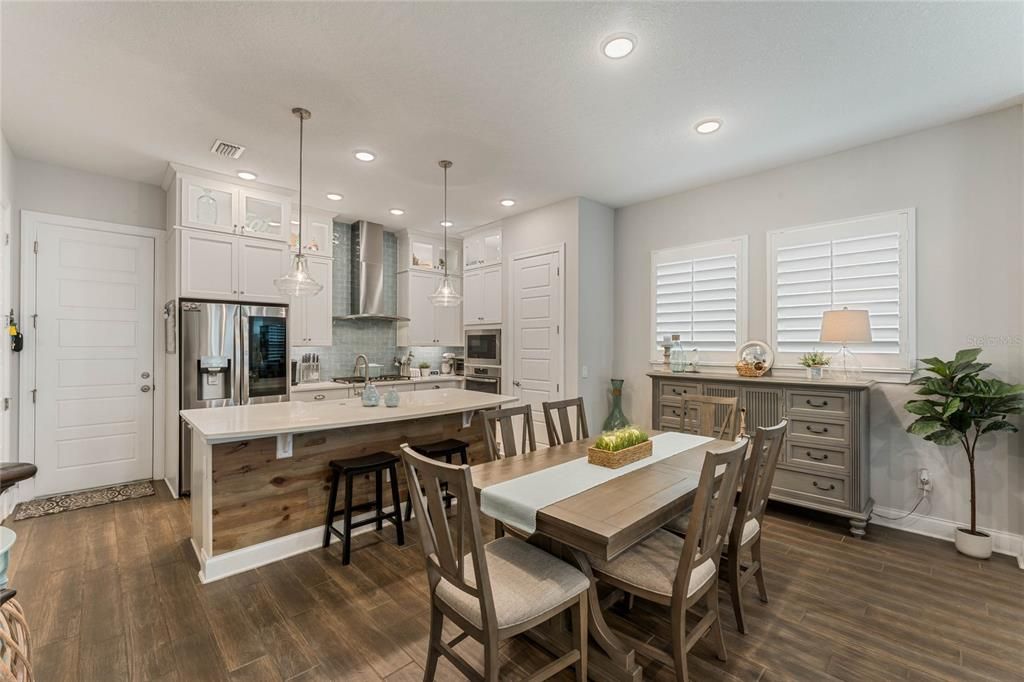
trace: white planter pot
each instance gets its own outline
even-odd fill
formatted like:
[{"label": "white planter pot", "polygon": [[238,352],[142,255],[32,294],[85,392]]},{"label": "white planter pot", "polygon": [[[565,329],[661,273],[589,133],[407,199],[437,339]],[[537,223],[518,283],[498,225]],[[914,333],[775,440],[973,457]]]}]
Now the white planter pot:
[{"label": "white planter pot", "polygon": [[823,366],[812,366],[810,367],[806,367],[806,373],[807,379],[812,380],[821,380],[823,376]]},{"label": "white planter pot", "polygon": [[988,559],[992,553],[992,539],[989,535],[981,533],[977,535],[970,534],[969,529],[961,528],[957,528],[955,532],[955,544],[958,551],[964,555],[979,559]]}]

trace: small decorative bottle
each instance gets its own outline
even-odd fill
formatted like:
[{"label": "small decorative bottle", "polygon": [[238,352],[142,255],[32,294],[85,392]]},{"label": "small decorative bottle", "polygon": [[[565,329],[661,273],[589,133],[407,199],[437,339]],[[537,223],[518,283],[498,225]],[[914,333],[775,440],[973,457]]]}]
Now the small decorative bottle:
[{"label": "small decorative bottle", "polygon": [[672,337],[673,344],[670,353],[670,367],[672,372],[680,373],[686,370],[686,354],[682,346],[679,335],[675,334]]},{"label": "small decorative bottle", "polygon": [[386,407],[391,408],[398,407],[400,403],[400,395],[394,386],[392,386],[385,395],[384,400]]},{"label": "small decorative bottle", "polygon": [[368,407],[375,407],[379,405],[380,399],[379,392],[373,383],[367,383],[362,394],[362,405]]}]

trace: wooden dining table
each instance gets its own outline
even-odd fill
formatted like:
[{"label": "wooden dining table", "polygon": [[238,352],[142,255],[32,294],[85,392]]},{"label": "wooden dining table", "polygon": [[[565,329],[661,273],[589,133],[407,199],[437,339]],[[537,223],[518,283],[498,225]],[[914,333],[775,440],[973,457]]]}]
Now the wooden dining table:
[{"label": "wooden dining table", "polygon": [[[623,644],[604,619],[589,556],[611,559],[638,543],[669,520],[685,512],[691,507],[696,491],[696,482],[707,452],[735,445],[730,440],[712,440],[632,471],[538,510],[536,517],[536,530],[530,541],[570,559],[592,580],[589,595],[589,632],[597,647],[591,646],[589,665],[590,677],[599,680],[641,680],[642,670],[635,660],[635,652]],[[477,499],[485,488],[587,456],[587,449],[596,437],[476,465],[471,468]],[[562,652],[571,647],[570,632],[558,626],[531,630],[530,637],[553,652]]]}]

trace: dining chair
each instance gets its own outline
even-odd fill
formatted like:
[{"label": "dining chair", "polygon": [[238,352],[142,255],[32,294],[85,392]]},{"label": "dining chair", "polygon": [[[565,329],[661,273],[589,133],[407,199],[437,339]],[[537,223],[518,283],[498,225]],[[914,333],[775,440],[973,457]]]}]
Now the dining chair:
[{"label": "dining chair", "polygon": [[[718,659],[726,661],[726,649],[721,627],[718,598],[718,569],[739,482],[743,460],[749,441],[744,437],[727,449],[707,452],[701,471],[691,514],[690,532],[683,538],[660,528],[642,541],[611,560],[591,557],[593,570],[598,579],[624,592],[670,608],[672,654],[622,632],[616,633],[640,653],[675,669],[677,680],[688,680],[686,656],[695,643],[709,633]],[[693,630],[686,632],[686,612],[703,601],[705,608]]]},{"label": "dining chair", "polygon": [[[504,457],[533,452],[537,449],[531,405],[526,404],[521,406],[493,410],[482,413],[487,445],[491,461]],[[521,437],[517,448],[513,419],[520,416],[523,421]],[[497,439],[500,432],[502,450],[500,454]]]},{"label": "dining chair", "polygon": [[[725,573],[729,583],[729,591],[738,630],[742,633],[747,633],[741,595],[743,587],[752,579],[756,579],[760,600],[767,603],[768,599],[765,581],[761,545],[763,519],[779,458],[785,442],[788,420],[784,419],[774,427],[757,427],[742,478],[742,484],[724,551],[726,556]],[[663,527],[682,536],[688,531],[689,516],[684,514]],[[743,566],[742,557],[749,549],[751,562]]]},{"label": "dining chair", "polygon": [[[502,537],[484,545],[470,469],[425,458],[403,443],[402,456],[411,490],[424,490],[424,496],[413,496],[422,552],[425,556],[431,603],[430,634],[423,680],[433,680],[440,655],[445,657],[467,678],[492,682],[499,680],[499,642],[531,629],[564,612],[570,611],[574,648],[537,672],[537,679],[547,679],[574,665],[577,682],[586,681],[588,636],[588,578],[576,568],[537,547],[514,537]],[[468,636],[484,645],[484,671],[482,675],[452,648]],[[441,486],[444,481],[459,500],[453,519],[445,514]],[[445,643],[442,634],[446,617],[462,631]]]},{"label": "dining chair", "polygon": [[681,404],[680,431],[699,435],[727,440],[734,440],[737,436],[737,427],[736,420],[738,397],[700,396],[683,395]]},{"label": "dining chair", "polygon": [[[542,405],[549,445],[554,446],[589,438],[589,432],[586,417],[583,398],[578,397],[559,401],[543,402]],[[575,414],[576,436],[573,435],[572,424],[569,413],[570,408],[575,408]],[[557,425],[555,419],[555,413],[557,413]]]}]

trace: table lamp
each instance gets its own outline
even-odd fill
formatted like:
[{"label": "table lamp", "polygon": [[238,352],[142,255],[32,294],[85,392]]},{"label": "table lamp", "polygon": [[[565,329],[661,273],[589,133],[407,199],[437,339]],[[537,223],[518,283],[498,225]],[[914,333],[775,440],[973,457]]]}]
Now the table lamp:
[{"label": "table lamp", "polygon": [[861,379],[862,367],[860,362],[848,347],[849,343],[868,343],[872,342],[869,314],[867,310],[851,310],[845,307],[841,310],[830,310],[823,313],[820,335],[820,343],[841,343],[841,349],[831,357],[830,367],[838,372],[844,380]]}]

